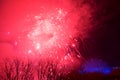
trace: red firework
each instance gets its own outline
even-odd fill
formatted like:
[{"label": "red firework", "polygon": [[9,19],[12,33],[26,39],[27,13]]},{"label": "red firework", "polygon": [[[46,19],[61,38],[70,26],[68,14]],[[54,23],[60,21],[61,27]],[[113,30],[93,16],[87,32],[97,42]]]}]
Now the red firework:
[{"label": "red firework", "polygon": [[[8,17],[2,20],[7,22],[5,23],[7,24],[2,24],[2,28],[4,25],[5,27],[1,33],[1,42],[5,42],[11,44],[13,47],[15,54],[14,53],[15,56],[18,55],[22,57],[28,57],[28,56],[32,59],[41,59],[48,60],[50,59],[56,62],[56,61],[59,62],[60,67],[66,66],[70,66],[70,68],[79,64],[81,59],[81,56],[79,51],[78,50],[78,41],[76,38],[76,37],[80,37],[82,38],[86,36],[86,32],[85,29],[89,29],[90,25],[89,26],[91,14],[90,8],[88,4],[82,4],[82,1],[80,4],[82,5],[79,8],[74,5],[72,1],[68,0],[50,0],[52,1],[46,0],[42,0],[36,1],[38,0],[32,1],[23,0],[25,1],[13,1],[9,3],[6,4],[8,4],[7,8],[4,9],[2,13]],[[5,13],[7,12],[5,11],[10,11],[9,14]],[[13,13],[9,10],[13,9]],[[7,28],[6,26],[10,25]],[[5,31],[9,31],[10,32],[5,32]],[[9,35],[9,38],[5,38],[8,37]],[[11,4],[12,2],[13,4],[13,5]],[[13,19],[14,20],[9,20],[12,19]]]}]

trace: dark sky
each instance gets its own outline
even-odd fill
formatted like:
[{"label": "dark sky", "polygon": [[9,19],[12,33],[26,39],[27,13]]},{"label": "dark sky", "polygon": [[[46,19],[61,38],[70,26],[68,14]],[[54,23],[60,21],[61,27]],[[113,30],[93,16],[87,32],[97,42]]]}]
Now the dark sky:
[{"label": "dark sky", "polygon": [[92,36],[87,40],[86,39],[86,43],[85,43],[87,48],[85,49],[84,50],[83,54],[86,58],[90,58],[95,57],[103,59],[105,61],[112,66],[120,66],[120,28],[119,30],[120,26],[120,0],[94,0],[95,4],[94,2],[95,7],[94,8],[96,7],[96,12],[94,14],[93,24],[94,28],[88,33]]}]

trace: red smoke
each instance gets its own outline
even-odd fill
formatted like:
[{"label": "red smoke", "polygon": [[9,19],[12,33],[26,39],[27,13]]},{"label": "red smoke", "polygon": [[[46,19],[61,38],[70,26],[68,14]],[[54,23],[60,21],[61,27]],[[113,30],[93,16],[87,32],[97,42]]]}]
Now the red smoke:
[{"label": "red smoke", "polygon": [[48,57],[52,60],[57,61],[62,65],[73,66],[78,65],[79,62],[80,64],[81,57],[80,53],[78,50],[78,42],[77,37],[79,37],[83,39],[87,36],[86,31],[91,27],[90,22],[91,14],[90,7],[88,4],[84,4],[81,2],[79,2],[81,6],[82,7],[77,7],[74,2],[73,2],[69,0],[33,0],[7,0],[3,0],[1,4],[1,13],[0,18],[1,16],[0,23],[0,43],[1,50],[0,51],[2,56],[6,57],[7,55],[11,57],[14,56],[26,57],[30,57],[31,59],[35,59],[39,58],[47,60]]}]

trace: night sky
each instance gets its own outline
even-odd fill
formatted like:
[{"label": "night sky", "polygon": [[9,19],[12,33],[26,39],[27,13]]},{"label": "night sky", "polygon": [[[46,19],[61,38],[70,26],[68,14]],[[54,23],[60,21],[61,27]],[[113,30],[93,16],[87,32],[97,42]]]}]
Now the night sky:
[{"label": "night sky", "polygon": [[110,65],[115,67],[116,66],[120,66],[120,8],[119,4],[120,6],[120,1],[118,0],[95,0],[95,6],[97,6],[96,13],[94,14],[93,25],[94,26],[96,27],[89,32],[89,33],[91,36],[91,37],[87,39],[85,45],[86,43],[86,47],[87,48],[83,49],[83,55],[87,57],[85,58],[91,58],[95,57],[100,58],[107,62]]},{"label": "night sky", "polygon": [[[111,66],[120,66],[120,33],[120,28],[119,30],[120,24],[120,1],[118,0],[85,0],[85,2],[89,2],[90,5],[92,5],[93,12],[92,16],[93,16],[91,20],[92,20],[92,23],[91,23],[93,27],[92,29],[88,31],[89,35],[83,42],[83,44],[80,40],[80,47],[79,51],[80,51],[82,56],[86,59],[93,58],[99,58],[106,62]],[[19,26],[17,25],[21,23],[17,23],[16,19],[19,18],[18,22],[19,21],[23,21],[21,20],[21,16],[24,17],[24,14],[27,12],[26,11],[21,14],[13,14],[18,17],[15,17],[9,16],[13,13],[8,14],[6,14],[10,17],[7,18],[12,18],[13,18],[13,22],[15,22],[16,24],[12,23],[14,24],[11,23],[12,21],[9,19],[7,20],[10,22],[7,22],[12,24],[9,25],[12,26]],[[5,15],[0,12],[1,17],[0,21],[0,29],[1,33],[4,27],[1,25],[4,25],[6,21],[2,20],[4,16],[2,15]],[[2,7],[3,7],[3,0],[0,0],[0,5],[1,11],[4,11]],[[78,8],[79,6],[79,0],[75,0],[75,3],[72,4],[78,4]],[[17,30],[21,29],[21,27],[17,28],[15,28],[14,31],[16,30],[17,33]],[[1,48],[1,52],[3,51],[3,47],[4,46],[0,46]],[[20,11],[24,11],[24,10],[19,7],[17,8],[22,10]],[[9,30],[13,29],[7,26],[6,31],[8,27],[9,28],[11,29]],[[9,48],[10,45],[7,44]],[[2,41],[1,40],[1,45],[2,45]],[[26,5],[25,3],[23,7]],[[18,13],[16,12],[18,11],[14,12],[14,13]],[[9,7],[9,6],[10,5],[6,6]],[[38,11],[34,12],[37,13],[37,12]],[[22,25],[18,25],[20,26],[22,26]]]}]

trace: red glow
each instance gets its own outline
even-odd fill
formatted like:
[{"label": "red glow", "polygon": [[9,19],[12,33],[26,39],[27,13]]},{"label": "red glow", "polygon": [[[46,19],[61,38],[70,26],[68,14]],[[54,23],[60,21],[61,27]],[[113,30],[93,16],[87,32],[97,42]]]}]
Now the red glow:
[{"label": "red glow", "polygon": [[[54,60],[54,61],[58,61],[61,65],[73,66],[78,64],[81,57],[80,52],[71,50],[70,48],[77,50],[77,42],[78,44],[76,37],[80,37],[77,35],[81,35],[84,36],[85,31],[84,30],[88,24],[89,22],[88,23],[90,16],[89,6],[85,4],[85,5],[80,8],[79,9],[74,6],[70,0],[50,0],[52,1],[46,0],[38,0],[40,1],[34,0],[36,1],[28,0],[22,0],[24,1],[14,0],[9,1],[5,0],[7,1],[3,1],[1,17],[2,17],[0,21],[1,23],[0,25],[2,26],[1,29],[1,41],[12,45],[10,46],[13,47],[14,55],[18,55],[24,57],[28,56],[32,58],[33,59],[40,58],[45,59],[50,58]],[[8,48],[2,46],[3,49]],[[10,52],[7,52],[7,56],[8,54]]]}]

